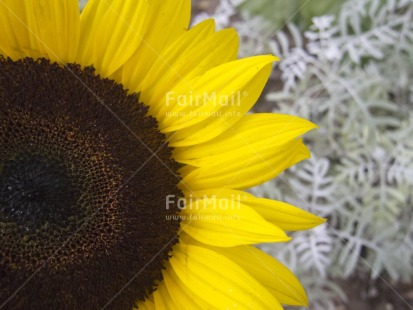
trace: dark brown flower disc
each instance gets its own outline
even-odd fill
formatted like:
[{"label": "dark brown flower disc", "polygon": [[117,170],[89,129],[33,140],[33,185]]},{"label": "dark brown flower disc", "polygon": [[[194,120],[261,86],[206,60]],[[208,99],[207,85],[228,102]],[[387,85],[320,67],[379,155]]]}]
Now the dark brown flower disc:
[{"label": "dark brown flower disc", "polygon": [[17,61],[0,58],[0,309],[57,309],[131,309],[137,300],[142,300],[156,288],[156,282],[162,279],[162,270],[173,244],[177,242],[179,222],[168,220],[167,216],[178,213],[178,207],[165,207],[165,197],[170,194],[177,199],[182,196],[178,189],[177,164],[173,159],[164,135],[159,132],[156,120],[147,115],[148,107],[139,102],[138,94],[129,94],[117,82],[97,76],[91,68],[83,68],[74,64],[63,66],[44,60],[25,59]]}]

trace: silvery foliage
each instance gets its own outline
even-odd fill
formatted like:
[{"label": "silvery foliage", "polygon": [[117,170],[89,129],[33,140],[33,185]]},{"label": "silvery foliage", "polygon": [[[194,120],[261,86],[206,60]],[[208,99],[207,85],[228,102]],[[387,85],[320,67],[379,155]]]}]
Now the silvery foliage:
[{"label": "silvery foliage", "polygon": [[79,0],[79,6],[81,10],[83,9],[86,4],[88,0]]},{"label": "silvery foliage", "polygon": [[308,144],[313,154],[311,159],[291,169],[280,178],[253,189],[254,193],[276,199],[287,201],[329,219],[329,223],[309,231],[295,233],[293,241],[281,247],[264,247],[296,271],[307,287],[314,309],[327,309],[332,306],[334,294],[344,299],[341,289],[329,279],[336,278],[348,278],[357,274],[368,275],[372,279],[387,277],[395,281],[410,281],[413,275],[413,208],[412,204],[413,168],[413,92],[413,0],[347,0],[337,16],[323,16],[314,18],[312,26],[304,34],[294,25],[290,23],[285,31],[276,33],[275,40],[270,41],[271,51],[282,58],[279,67],[283,84],[283,90],[268,94],[267,99],[275,103],[274,112],[298,115],[310,119],[321,127],[308,136]]},{"label": "silvery foliage", "polygon": [[315,17],[311,27],[303,33],[295,24],[288,24],[283,31],[275,31],[268,22],[261,18],[238,14],[236,8],[243,0],[221,0],[217,11],[211,16],[204,14],[195,21],[209,17],[217,18],[219,28],[231,26],[237,28],[242,39],[240,56],[271,52],[282,57],[279,66],[283,89],[268,94],[267,99],[274,103],[274,112],[297,115],[313,120],[320,128],[307,136],[307,142],[313,154],[311,159],[291,169],[280,177],[251,190],[257,195],[289,202],[329,219],[328,223],[309,231],[293,233],[294,239],[289,243],[278,246],[266,245],[262,247],[285,263],[297,273],[307,290],[313,309],[333,309],[336,299],[347,300],[344,292],[333,279],[363,275],[373,279],[387,277],[395,281],[409,281],[413,275],[413,208],[412,204],[413,168],[413,98],[413,0],[347,0],[337,15]]}]

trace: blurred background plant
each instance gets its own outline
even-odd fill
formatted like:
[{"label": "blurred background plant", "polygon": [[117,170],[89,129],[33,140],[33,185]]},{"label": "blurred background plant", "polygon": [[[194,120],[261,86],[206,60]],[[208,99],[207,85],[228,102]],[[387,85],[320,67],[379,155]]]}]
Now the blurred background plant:
[{"label": "blurred background plant", "polygon": [[[413,196],[413,15],[413,0],[193,0],[193,24],[210,17],[216,18],[217,28],[235,27],[241,37],[240,57],[266,53],[271,53],[282,57],[262,97],[253,112],[272,112],[296,115],[309,119],[321,127],[307,136],[307,142],[312,152],[312,158],[296,166],[274,180],[252,189],[255,194],[291,203],[329,219],[327,224],[309,231],[292,233],[293,239],[289,244],[261,246],[267,251],[289,266],[297,275],[307,289],[311,309],[325,309],[386,310],[413,309]],[[82,6],[88,1],[80,0]]]},{"label": "blurred background plant", "polygon": [[327,14],[336,14],[344,0],[326,1],[292,0],[288,1],[260,0],[255,0],[253,1],[243,1],[239,6],[241,12],[244,13],[262,17],[271,22],[275,29],[279,29],[288,22],[292,22],[301,28],[304,29],[310,25],[313,16],[319,16]]},{"label": "blurred background plant", "polygon": [[412,204],[413,164],[413,0],[286,1],[264,0],[220,0],[212,13],[201,13],[195,18],[194,23],[211,16],[217,19],[219,27],[236,27],[242,39],[240,56],[269,53],[280,56],[281,60],[255,112],[269,111],[297,115],[310,119],[321,127],[306,137],[312,153],[312,158],[294,167],[277,179],[252,189],[255,194],[292,203],[329,219],[328,224],[309,231],[293,233],[294,240],[286,245],[263,245],[264,249],[288,265],[296,273],[307,289],[312,309],[400,309],[413,309],[412,287],[413,267],[413,208]]},{"label": "blurred background plant", "polygon": [[84,9],[83,8],[86,4],[88,0],[79,0],[79,3],[80,9]]}]

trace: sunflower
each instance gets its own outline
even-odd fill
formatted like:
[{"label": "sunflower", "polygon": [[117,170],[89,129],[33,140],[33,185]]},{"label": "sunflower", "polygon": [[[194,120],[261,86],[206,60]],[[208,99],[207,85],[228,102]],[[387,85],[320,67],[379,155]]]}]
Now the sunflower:
[{"label": "sunflower", "polygon": [[258,98],[269,76],[275,57],[268,55],[237,59],[238,38],[233,28],[215,32],[213,20],[207,20],[189,29],[190,0],[91,0],[80,15],[77,0],[0,0],[0,309],[196,309],[282,309],[281,304],[302,305],[307,303],[304,289],[290,271],[276,260],[252,245],[264,242],[284,242],[290,239],[285,232],[310,228],[322,223],[322,219],[285,203],[255,197],[244,190],[273,178],[287,168],[310,155],[299,137],[316,126],[297,117],[273,114],[246,114]]}]

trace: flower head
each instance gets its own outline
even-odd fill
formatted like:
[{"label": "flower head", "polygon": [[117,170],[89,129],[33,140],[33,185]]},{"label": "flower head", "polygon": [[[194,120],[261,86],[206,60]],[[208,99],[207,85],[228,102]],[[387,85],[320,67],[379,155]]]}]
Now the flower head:
[{"label": "flower head", "polygon": [[215,32],[213,20],[208,20],[188,30],[190,0],[91,0],[80,15],[77,0],[31,0],[23,1],[1,0],[0,19],[2,25],[0,49],[0,308],[15,309],[160,309],[167,307],[182,309],[242,308],[269,309],[281,308],[280,304],[306,304],[305,292],[292,273],[275,260],[251,245],[263,242],[281,242],[290,240],[285,231],[310,228],[321,223],[321,219],[285,203],[254,197],[243,190],[271,179],[292,165],[308,157],[309,153],[299,137],[316,126],[305,120],[285,115],[267,114],[245,115],[258,98],[269,76],[275,57],[268,55],[236,60],[238,41],[235,30],[229,29]]}]

